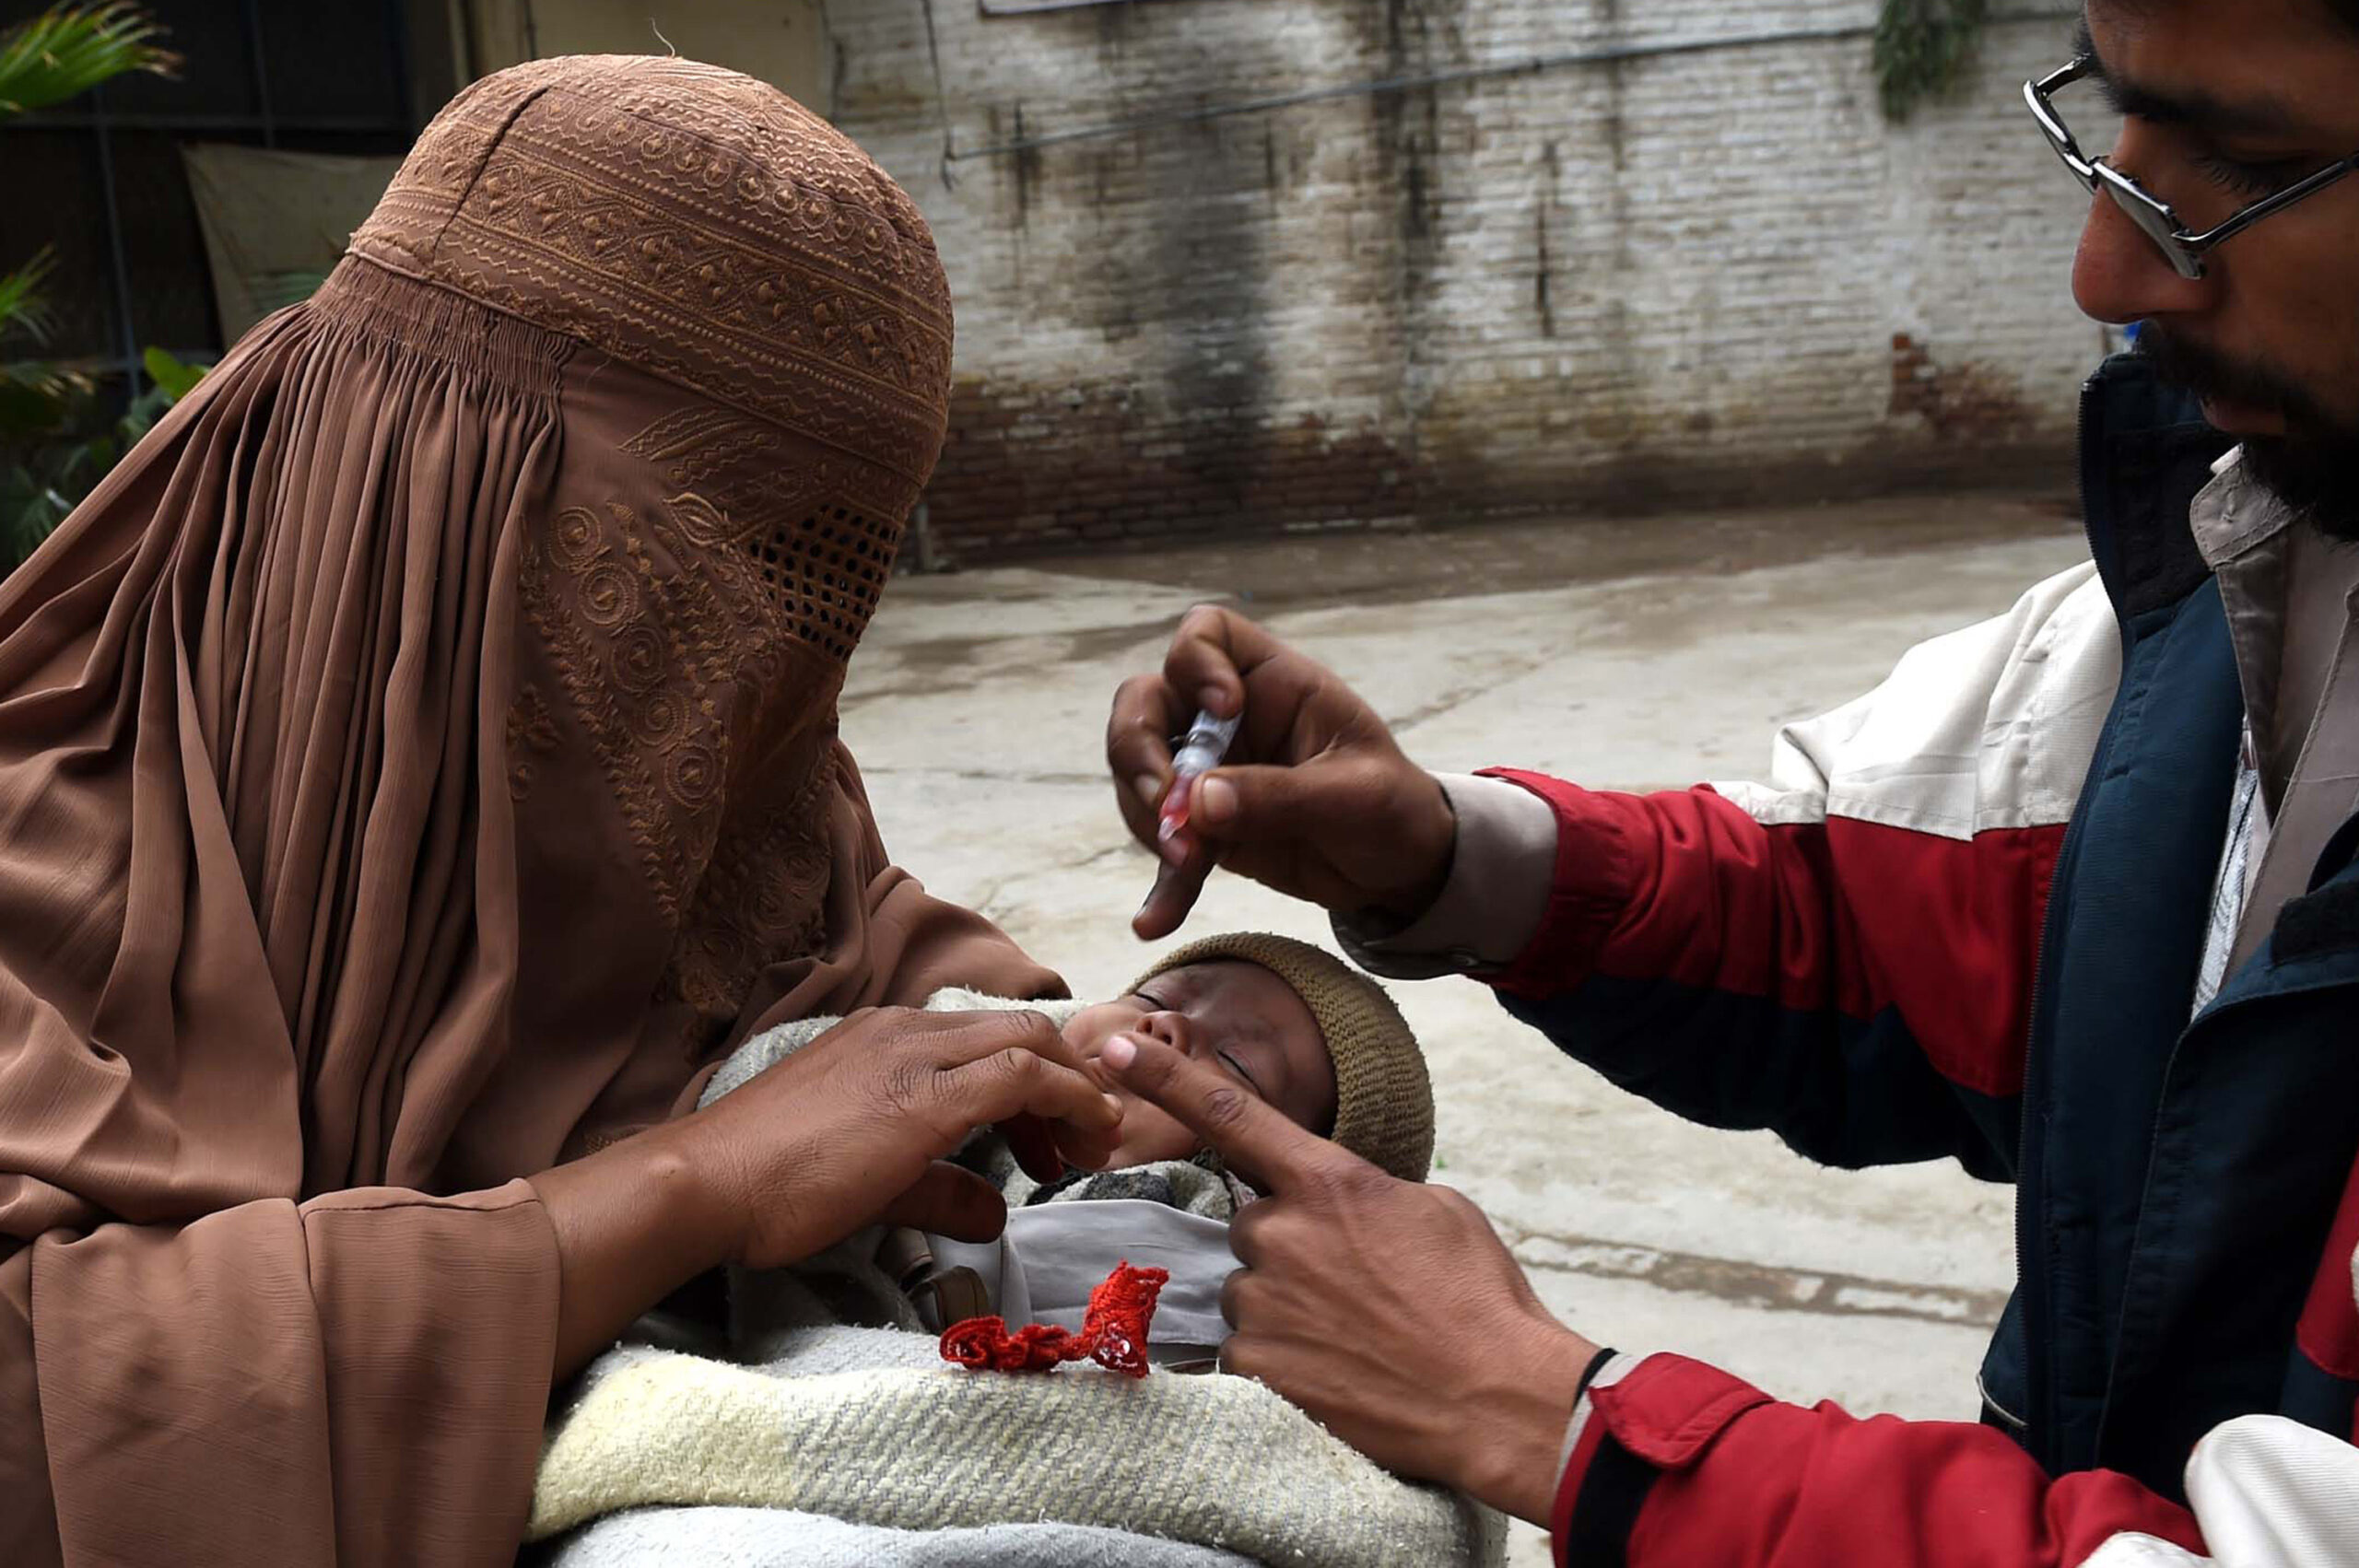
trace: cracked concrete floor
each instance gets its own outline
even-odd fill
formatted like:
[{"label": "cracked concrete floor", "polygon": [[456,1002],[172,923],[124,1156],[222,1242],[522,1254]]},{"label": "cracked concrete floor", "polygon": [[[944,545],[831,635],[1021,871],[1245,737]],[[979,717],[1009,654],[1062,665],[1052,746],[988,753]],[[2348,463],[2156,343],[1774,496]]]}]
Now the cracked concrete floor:
[{"label": "cracked concrete floor", "polygon": [[[1238,603],[1348,679],[1393,722],[1409,755],[1439,770],[1517,763],[1607,788],[1648,789],[1756,774],[1775,727],[1865,692],[1910,643],[2002,609],[2029,583],[2082,557],[2080,532],[2053,503],[1966,497],[1631,522],[1532,523],[1473,531],[1295,538],[1262,544],[1074,559],[896,581],[854,663],[842,717],[889,847],[938,894],[982,908],[1088,998],[1119,993],[1148,957],[1126,929],[1152,865],[1122,835],[1101,767],[1102,723],[1118,680],[1153,666],[1179,614],[1203,599]],[[1473,983],[1449,979],[1392,988],[1430,1055],[1437,1082],[1439,1178],[1461,1188],[1489,1212],[1552,1308],[1600,1342],[1689,1353],[1724,1364],[1780,1396],[1918,1417],[1973,1419],[1973,1368],[2012,1276],[2011,1196],[1942,1164],[1855,1174],[1815,1168],[1768,1137],[1692,1128],[1612,1087],[1511,1020]],[[1323,942],[1323,918],[1248,883],[1216,879],[1186,932],[1255,927]],[[1536,1531],[1520,1531],[1512,1561],[1543,1562]]]}]

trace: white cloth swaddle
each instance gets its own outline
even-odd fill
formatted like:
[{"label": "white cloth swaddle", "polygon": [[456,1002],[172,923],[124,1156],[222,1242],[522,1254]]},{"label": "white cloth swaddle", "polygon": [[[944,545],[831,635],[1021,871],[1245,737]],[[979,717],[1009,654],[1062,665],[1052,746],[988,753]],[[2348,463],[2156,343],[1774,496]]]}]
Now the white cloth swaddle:
[{"label": "white cloth swaddle", "polygon": [[[980,1279],[987,1300],[982,1311],[1003,1316],[1012,1327],[1038,1321],[1078,1331],[1092,1291],[1121,1262],[1167,1270],[1170,1277],[1161,1293],[1147,1339],[1150,1360],[1167,1365],[1212,1361],[1227,1331],[1218,1301],[1223,1283],[1237,1264],[1228,1246],[1226,1223],[1144,1199],[1107,1199],[1014,1209],[1002,1239],[975,1245],[930,1235],[931,1252],[938,1268],[968,1268]],[[921,1315],[934,1332],[948,1327],[921,1303]]]}]

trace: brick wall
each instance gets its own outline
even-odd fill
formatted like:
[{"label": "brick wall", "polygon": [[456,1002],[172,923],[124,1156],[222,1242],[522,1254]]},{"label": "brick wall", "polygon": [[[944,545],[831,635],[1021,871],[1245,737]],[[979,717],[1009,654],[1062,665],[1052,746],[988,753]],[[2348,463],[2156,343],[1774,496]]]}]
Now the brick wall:
[{"label": "brick wall", "polygon": [[[1793,0],[1740,6],[1679,0],[1145,0],[1008,17],[982,15],[970,0],[831,0],[832,111],[914,194],[934,228],[959,305],[951,439],[928,499],[935,540],[961,557],[1130,537],[1855,493],[1882,486],[2060,474],[2077,383],[2103,345],[2069,300],[2068,266],[2082,204],[2029,129],[2015,85],[2067,55],[2067,18],[1994,23],[1966,90],[1895,127],[1877,110],[1866,34],[1875,0]],[[1377,79],[1499,66],[1547,54],[1625,50],[1637,55],[1156,125],[1015,152],[988,151],[1009,142]],[[1845,35],[1721,47],[1712,41],[1809,31]]]}]

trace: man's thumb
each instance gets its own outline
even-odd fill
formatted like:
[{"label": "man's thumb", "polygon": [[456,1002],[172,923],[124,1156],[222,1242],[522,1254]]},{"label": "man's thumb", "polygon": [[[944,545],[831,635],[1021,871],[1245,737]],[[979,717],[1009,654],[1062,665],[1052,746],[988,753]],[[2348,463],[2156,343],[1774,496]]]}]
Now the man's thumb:
[{"label": "man's thumb", "polygon": [[1298,766],[1251,765],[1219,768],[1197,779],[1190,801],[1189,827],[1203,837],[1226,842],[1297,837],[1311,825],[1304,818],[1318,808],[1318,781],[1306,779]]}]

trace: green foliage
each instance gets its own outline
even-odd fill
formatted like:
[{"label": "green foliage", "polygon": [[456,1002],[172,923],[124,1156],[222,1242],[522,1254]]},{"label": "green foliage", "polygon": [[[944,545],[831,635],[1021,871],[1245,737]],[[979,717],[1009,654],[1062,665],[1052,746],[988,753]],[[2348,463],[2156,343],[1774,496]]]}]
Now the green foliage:
[{"label": "green foliage", "polygon": [[159,347],[150,346],[144,352],[143,364],[156,390],[163,394],[166,405],[176,403],[192,390],[204,373],[204,367],[189,365]]},{"label": "green foliage", "polygon": [[1884,111],[1894,122],[1905,121],[1918,105],[1950,89],[1957,80],[1987,20],[1987,0],[1883,0],[1873,41],[1873,57]]},{"label": "green foliage", "polygon": [[138,71],[169,76],[178,68],[179,57],[158,46],[165,29],[138,6],[118,1],[111,4],[63,4],[0,33],[0,115],[20,113],[62,102],[123,74]]},{"label": "green foliage", "polygon": [[[0,361],[0,438],[28,436],[54,427],[68,399],[80,388],[72,370],[41,359]],[[28,263],[0,278],[0,343],[21,339],[35,346],[46,344],[53,323],[41,286],[54,266],[54,253],[45,247]]]},{"label": "green foliage", "polygon": [[44,361],[0,361],[0,440],[33,437],[54,428],[74,394],[82,388],[81,378],[70,368]]},{"label": "green foliage", "polygon": [[[57,425],[65,433],[46,441],[9,444],[9,460],[0,469],[0,576],[20,565],[178,398],[160,384],[150,386],[135,397],[127,411],[106,423],[95,385],[87,376],[60,409]],[[192,379],[201,374],[167,355],[162,357]]]},{"label": "green foliage", "polygon": [[40,287],[55,266],[54,251],[45,246],[29,261],[0,279],[0,338],[20,333],[38,343],[46,341],[52,323]]},{"label": "green foliage", "polygon": [[[110,415],[95,367],[32,358],[0,361],[0,573],[15,568],[203,371],[154,348],[145,358],[150,386],[135,391],[128,409]],[[136,6],[111,0],[102,4],[64,4],[0,32],[0,119],[54,105],[129,71],[172,75],[180,59],[158,44],[165,29]],[[54,252],[45,246],[29,261],[0,276],[0,345],[45,346],[54,323],[44,289],[55,266]]]},{"label": "green foliage", "polygon": [[59,372],[64,390],[41,404],[47,421],[20,433],[0,427],[0,434],[29,435],[32,439],[10,439],[0,469],[0,576],[20,564],[171,405],[195,386],[205,370],[153,346],[143,357],[150,384],[135,394],[127,409],[109,419],[100,382],[84,368],[65,368]]}]

